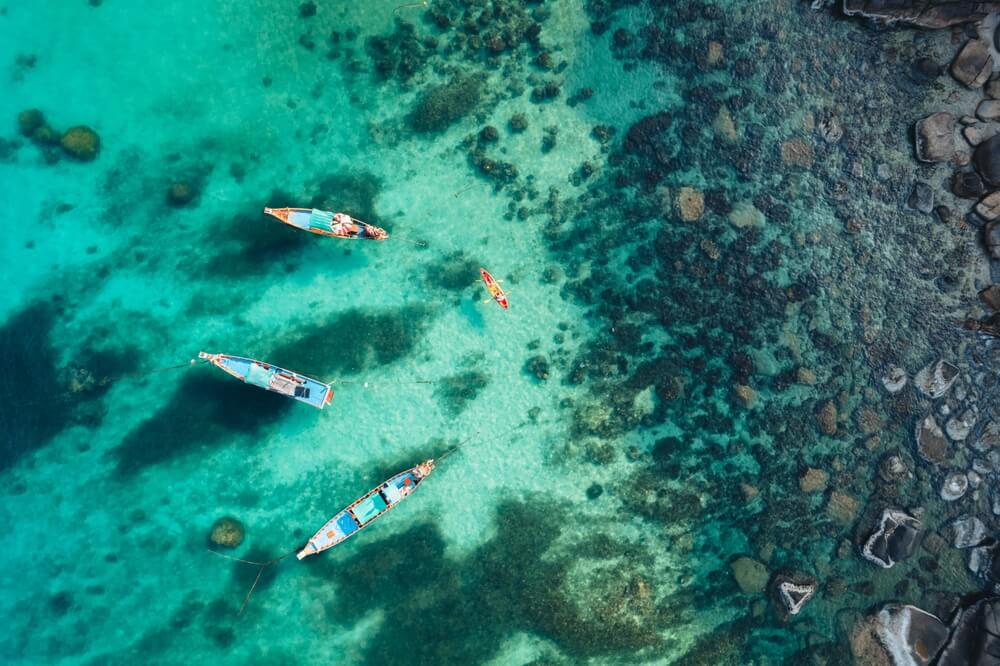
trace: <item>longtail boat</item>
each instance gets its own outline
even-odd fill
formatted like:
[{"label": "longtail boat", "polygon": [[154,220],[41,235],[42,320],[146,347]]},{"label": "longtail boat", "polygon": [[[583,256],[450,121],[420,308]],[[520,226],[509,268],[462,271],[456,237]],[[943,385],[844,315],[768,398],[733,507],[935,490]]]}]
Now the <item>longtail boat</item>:
[{"label": "longtail boat", "polygon": [[323,527],[314,534],[296,556],[300,560],[338,545],[371,523],[410,495],[422,481],[434,470],[435,464],[434,460],[430,459],[410,469],[395,475],[360,498],[329,520]]},{"label": "longtail boat", "polygon": [[499,284],[485,268],[480,268],[481,276],[484,283],[492,299],[498,303],[503,309],[507,310],[509,305],[506,293]]},{"label": "longtail boat", "polygon": [[335,213],[316,209],[294,208],[270,208],[264,207],[264,212],[293,227],[321,235],[347,239],[361,239],[381,241],[388,239],[388,233],[382,228],[362,222],[344,213]]},{"label": "longtail boat", "polygon": [[233,376],[249,384],[290,397],[309,405],[321,409],[332,401],[334,393],[330,385],[289,370],[249,358],[228,355],[199,352],[198,357],[206,360]]}]

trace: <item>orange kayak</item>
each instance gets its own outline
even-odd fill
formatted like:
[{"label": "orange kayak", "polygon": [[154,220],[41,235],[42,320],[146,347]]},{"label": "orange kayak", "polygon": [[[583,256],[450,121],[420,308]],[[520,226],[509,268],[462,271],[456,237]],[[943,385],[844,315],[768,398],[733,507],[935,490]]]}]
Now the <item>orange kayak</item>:
[{"label": "orange kayak", "polygon": [[480,268],[481,276],[484,283],[491,297],[504,309],[508,309],[509,305],[506,293],[502,289],[499,284],[485,268]]}]

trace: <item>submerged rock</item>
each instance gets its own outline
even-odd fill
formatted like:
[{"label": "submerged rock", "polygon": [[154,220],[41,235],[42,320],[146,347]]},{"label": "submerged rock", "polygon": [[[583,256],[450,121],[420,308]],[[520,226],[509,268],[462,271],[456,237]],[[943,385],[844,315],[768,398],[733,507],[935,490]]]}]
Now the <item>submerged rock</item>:
[{"label": "submerged rock", "polygon": [[765,591],[770,574],[763,563],[748,557],[743,556],[732,561],[729,565],[734,578],[741,591],[746,594],[758,594]]},{"label": "submerged rock", "polygon": [[875,528],[862,548],[862,555],[868,560],[884,568],[891,568],[895,563],[911,556],[915,550],[922,530],[922,525],[918,519],[901,510],[885,508]]},{"label": "submerged rock", "polygon": [[972,516],[964,516],[957,519],[950,524],[949,528],[952,538],[952,545],[956,548],[963,549],[977,546],[986,538],[987,534],[986,528],[984,524],[978,517]]},{"label": "submerged rock", "polygon": [[902,367],[894,366],[889,368],[888,372],[882,377],[882,383],[886,390],[891,394],[895,394],[902,390],[907,385],[908,377],[906,371]]},{"label": "submerged rock", "polygon": [[77,126],[71,128],[64,133],[61,140],[61,144],[65,152],[77,159],[83,161],[90,161],[96,158],[100,149],[100,139],[94,130],[86,126]]},{"label": "submerged rock", "polygon": [[840,491],[834,490],[830,495],[826,509],[828,516],[835,521],[844,525],[849,525],[853,523],[857,515],[860,508],[860,503],[858,499],[851,495]]},{"label": "submerged rock", "polygon": [[913,185],[912,189],[907,201],[908,207],[922,213],[928,214],[933,210],[934,204],[934,196],[931,187],[926,183],[922,181],[916,181]]},{"label": "submerged rock", "polygon": [[953,441],[964,441],[969,435],[977,420],[977,415],[971,410],[967,410],[961,414],[953,417],[946,423],[945,431]]},{"label": "submerged rock", "polygon": [[196,190],[189,183],[183,182],[175,182],[169,188],[167,194],[167,201],[169,205],[176,207],[182,207],[193,201],[196,195]]},{"label": "submerged rock", "polygon": [[956,501],[965,495],[969,485],[968,478],[964,473],[952,473],[945,478],[940,491],[940,497],[945,501]]},{"label": "submerged rock", "polygon": [[950,455],[950,449],[949,444],[943,432],[932,415],[928,415],[917,424],[915,435],[918,453],[925,461],[935,464],[939,464],[945,461]]},{"label": "submerged rock", "polygon": [[955,152],[954,137],[955,118],[952,114],[945,112],[938,112],[922,119],[915,124],[915,146],[917,159],[927,163],[944,162],[950,160]]},{"label": "submerged rock", "polygon": [[922,369],[914,379],[916,385],[923,394],[932,399],[940,398],[952,387],[959,375],[959,369],[955,366],[942,360],[938,360]]},{"label": "submerged rock", "polygon": [[944,645],[949,635],[948,627],[937,617],[916,607],[907,605],[891,605],[883,608],[876,616],[878,637],[882,644],[890,654],[894,665],[929,665]]},{"label": "submerged rock", "polygon": [[828,485],[829,479],[829,474],[822,469],[808,468],[799,478],[799,486],[803,493],[820,493],[825,491]]},{"label": "submerged rock", "polygon": [[837,431],[837,424],[838,416],[836,406],[832,400],[828,400],[823,405],[817,414],[817,422],[822,433],[828,435],[835,435]]},{"label": "submerged rock", "polygon": [[910,473],[906,465],[901,457],[897,455],[888,455],[881,460],[879,464],[879,477],[888,483],[895,483],[908,477]]},{"label": "submerged rock", "polygon": [[993,61],[986,44],[978,39],[971,39],[963,47],[956,56],[951,65],[951,72],[955,79],[970,88],[977,88],[982,87],[992,73]]},{"label": "submerged rock", "polygon": [[240,522],[234,518],[230,517],[225,517],[218,519],[213,525],[209,537],[210,541],[215,545],[228,548],[235,548],[241,544],[244,538],[245,532],[244,528]]},{"label": "submerged rock", "polygon": [[40,128],[45,126],[45,120],[43,112],[38,109],[30,109],[23,111],[18,114],[18,123],[19,131],[23,136],[30,137]]},{"label": "submerged rock", "polygon": [[681,219],[686,222],[691,222],[696,221],[701,218],[704,213],[705,207],[704,197],[703,193],[691,187],[681,187],[677,196],[675,205]]}]

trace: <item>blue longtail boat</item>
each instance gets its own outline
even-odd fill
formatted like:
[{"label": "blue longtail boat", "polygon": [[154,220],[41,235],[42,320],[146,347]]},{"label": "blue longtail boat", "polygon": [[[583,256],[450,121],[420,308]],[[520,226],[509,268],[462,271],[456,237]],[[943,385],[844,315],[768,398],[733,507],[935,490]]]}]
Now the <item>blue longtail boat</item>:
[{"label": "blue longtail boat", "polygon": [[233,376],[249,384],[293,398],[298,401],[322,409],[332,401],[334,393],[330,385],[289,370],[249,358],[228,355],[199,352],[198,357],[208,361]]},{"label": "blue longtail boat", "polygon": [[334,213],[316,209],[294,208],[264,208],[264,213],[270,215],[287,224],[299,229],[322,235],[347,239],[375,240],[379,241],[388,239],[388,233],[382,228],[362,222],[344,213]]},{"label": "blue longtail boat", "polygon": [[409,496],[423,480],[434,470],[435,461],[430,459],[410,469],[397,474],[381,484],[337,514],[312,536],[307,543],[296,555],[299,560],[336,546],[368,525]]}]

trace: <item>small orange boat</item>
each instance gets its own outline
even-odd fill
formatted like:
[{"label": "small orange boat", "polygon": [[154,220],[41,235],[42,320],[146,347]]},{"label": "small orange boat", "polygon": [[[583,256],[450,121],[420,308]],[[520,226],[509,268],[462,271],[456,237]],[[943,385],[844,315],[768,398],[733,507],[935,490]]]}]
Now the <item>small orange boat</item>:
[{"label": "small orange boat", "polygon": [[374,240],[379,241],[388,239],[388,233],[382,228],[362,222],[344,213],[335,213],[315,209],[293,208],[264,208],[264,213],[272,216],[290,226],[321,235],[347,239]]},{"label": "small orange boat", "polygon": [[490,273],[484,268],[480,268],[481,276],[484,283],[492,299],[500,305],[503,309],[507,310],[509,306],[507,295]]}]

